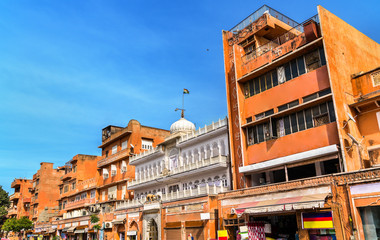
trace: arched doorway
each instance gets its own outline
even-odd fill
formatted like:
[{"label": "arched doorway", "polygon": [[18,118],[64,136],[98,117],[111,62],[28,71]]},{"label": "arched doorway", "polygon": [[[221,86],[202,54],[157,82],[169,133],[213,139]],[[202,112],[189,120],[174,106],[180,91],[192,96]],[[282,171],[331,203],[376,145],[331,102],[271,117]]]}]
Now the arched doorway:
[{"label": "arched doorway", "polygon": [[129,227],[129,231],[127,231],[127,240],[137,240],[138,238],[137,239],[138,229],[138,224],[133,220],[130,225]]},{"label": "arched doorway", "polygon": [[149,238],[147,239],[152,240],[158,240],[158,230],[156,222],[155,223],[154,219],[151,219],[149,222],[149,236],[148,234]]}]

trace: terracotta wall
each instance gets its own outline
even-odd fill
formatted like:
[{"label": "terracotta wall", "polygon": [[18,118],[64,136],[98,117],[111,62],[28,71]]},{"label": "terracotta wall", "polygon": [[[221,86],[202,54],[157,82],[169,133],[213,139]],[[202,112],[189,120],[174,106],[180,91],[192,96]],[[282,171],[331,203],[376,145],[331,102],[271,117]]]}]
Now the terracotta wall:
[{"label": "terracotta wall", "polygon": [[[318,6],[321,28],[325,49],[325,53],[328,66],[331,87],[334,97],[334,101],[336,112],[338,131],[341,145],[345,146],[351,141],[347,134],[348,130],[358,141],[362,139],[357,125],[350,121],[347,127],[343,130],[343,121],[348,119],[347,111],[354,115],[355,113],[347,105],[353,103],[353,88],[351,82],[351,75],[362,71],[366,72],[380,66],[380,45],[374,41],[322,7]],[[358,150],[350,153],[344,150],[343,155],[346,170],[350,171],[363,168],[362,160]]]}]

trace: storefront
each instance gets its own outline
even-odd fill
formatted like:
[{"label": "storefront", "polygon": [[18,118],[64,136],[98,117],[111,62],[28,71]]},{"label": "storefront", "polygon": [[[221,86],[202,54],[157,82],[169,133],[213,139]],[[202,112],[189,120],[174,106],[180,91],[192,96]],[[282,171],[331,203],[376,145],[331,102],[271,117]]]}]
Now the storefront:
[{"label": "storefront", "polygon": [[74,231],[75,237],[76,240],[87,240],[87,234],[88,226],[86,225],[82,225],[84,226],[80,226],[76,227]]},{"label": "storefront", "polygon": [[350,187],[350,191],[352,198],[353,210],[355,218],[355,222],[354,223],[356,228],[359,232],[360,239],[380,239],[380,183],[369,183],[367,184],[361,184],[355,185]]},{"label": "storefront", "polygon": [[[333,225],[331,209],[326,205],[327,199],[331,193],[330,185],[311,189],[303,189],[280,192],[268,193],[257,195],[248,195],[237,198],[225,198],[221,200],[223,222],[223,228],[227,231],[228,239],[248,239],[248,236],[255,237],[260,240],[270,239],[293,240],[297,239],[324,240],[336,239]],[[329,216],[319,216],[322,212]],[[327,222],[328,220],[328,224],[322,225]]]}]

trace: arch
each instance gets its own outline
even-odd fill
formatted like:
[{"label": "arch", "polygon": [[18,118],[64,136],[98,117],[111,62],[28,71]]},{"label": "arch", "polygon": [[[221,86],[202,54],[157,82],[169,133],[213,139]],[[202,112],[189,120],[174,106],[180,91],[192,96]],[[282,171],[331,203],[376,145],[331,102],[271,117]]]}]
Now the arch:
[{"label": "arch", "polygon": [[148,223],[148,228],[147,226],[148,232],[148,237],[149,235],[148,239],[151,240],[158,240],[158,229],[157,224],[154,219],[150,219],[150,221]]},{"label": "arch", "polygon": [[207,144],[206,147],[206,156],[204,157],[209,158],[211,157],[211,148],[209,144]]},{"label": "arch", "polygon": [[194,149],[193,152],[193,156],[194,162],[201,160],[200,159],[199,153],[199,149]]},{"label": "arch", "polygon": [[214,179],[214,183],[216,186],[220,186],[220,177],[219,176],[215,176]]},{"label": "arch", "polygon": [[200,160],[204,160],[205,158],[205,148],[202,146],[200,149]]},{"label": "arch", "polygon": [[212,143],[212,155],[210,156],[215,157],[219,155],[219,144],[218,146],[217,142],[213,142],[215,143]]},{"label": "arch", "polygon": [[225,140],[220,140],[219,145],[220,143],[220,153],[222,156],[226,156],[227,155],[226,152],[226,147],[224,141]]},{"label": "arch", "polygon": [[132,220],[128,227],[129,227],[130,232],[131,231],[135,231],[133,230],[137,231],[139,230],[139,228],[137,222],[134,220]]},{"label": "arch", "polygon": [[214,183],[211,177],[210,176],[207,180],[207,184],[210,186],[213,186],[214,184]]}]

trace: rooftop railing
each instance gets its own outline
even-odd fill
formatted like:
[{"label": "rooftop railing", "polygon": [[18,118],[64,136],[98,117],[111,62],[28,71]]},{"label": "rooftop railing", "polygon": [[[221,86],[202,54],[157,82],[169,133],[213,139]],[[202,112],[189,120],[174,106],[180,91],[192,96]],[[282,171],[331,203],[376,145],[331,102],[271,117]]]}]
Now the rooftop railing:
[{"label": "rooftop railing", "polygon": [[120,159],[124,157],[129,156],[129,149],[127,148],[113,154],[97,162],[97,167],[101,167],[105,165],[109,164]]},{"label": "rooftop railing", "polygon": [[292,27],[294,27],[298,25],[298,23],[290,18],[273,9],[266,5],[264,5],[246,18],[230,30],[230,32],[235,32],[239,31],[243,29],[258,19],[263,15],[266,13],[268,13],[272,16],[287,24]]},{"label": "rooftop railing", "polygon": [[196,137],[198,136],[214,130],[222,127],[227,125],[228,124],[227,117],[221,120],[220,118],[217,122],[212,122],[212,124],[206,126],[186,135],[180,137],[179,143],[183,142]]},{"label": "rooftop railing", "polygon": [[243,56],[246,62],[257,58],[267,53],[268,52],[274,51],[274,49],[283,44],[287,42],[292,40],[298,36],[304,33],[304,24],[312,20],[313,21],[317,23],[319,23],[319,19],[318,15],[316,15],[299,24],[298,24],[288,31],[282,35],[261,46],[257,48],[253,51]]}]

